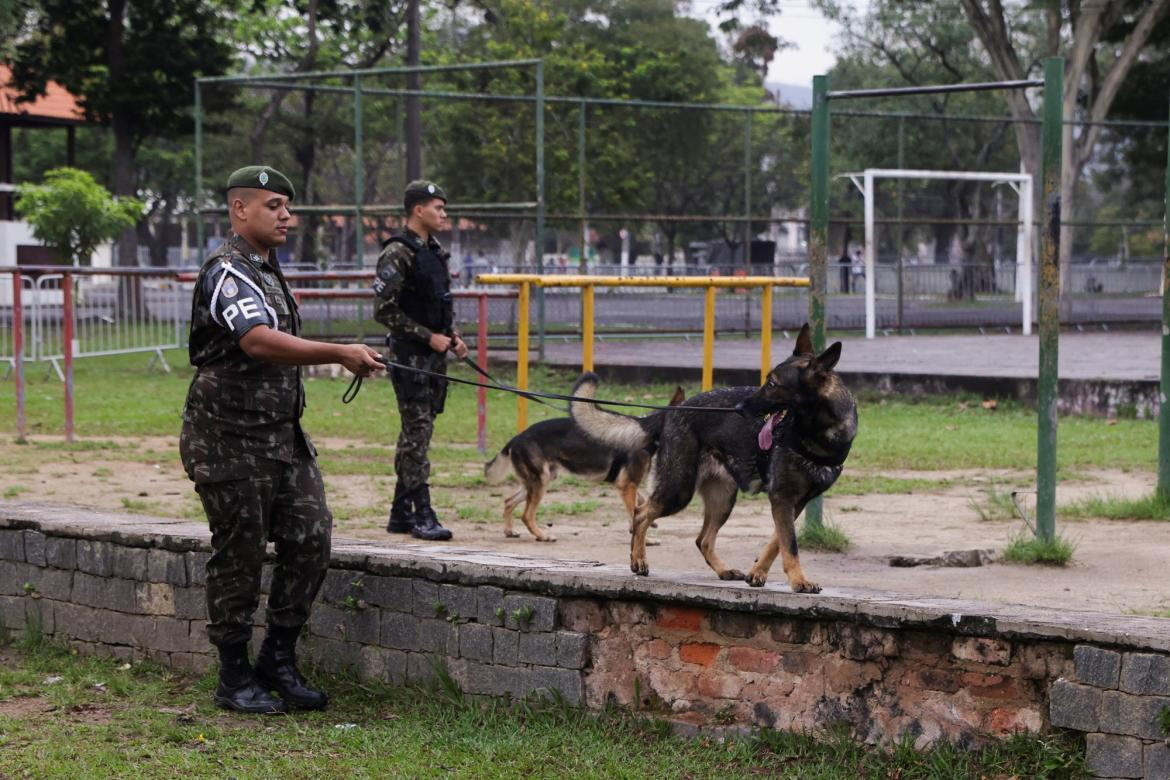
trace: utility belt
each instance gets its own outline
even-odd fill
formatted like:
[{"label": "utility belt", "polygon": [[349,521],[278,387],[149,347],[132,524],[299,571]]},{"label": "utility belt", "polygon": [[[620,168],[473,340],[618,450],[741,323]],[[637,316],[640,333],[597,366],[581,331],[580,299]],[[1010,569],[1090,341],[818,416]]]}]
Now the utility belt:
[{"label": "utility belt", "polygon": [[[440,414],[444,409],[448,383],[445,379],[426,375],[422,373],[391,367],[389,372],[396,394],[400,401],[429,401],[434,414]],[[431,349],[429,345],[412,339],[388,339],[388,345],[395,362],[415,368],[438,373],[446,373],[446,356]]]}]

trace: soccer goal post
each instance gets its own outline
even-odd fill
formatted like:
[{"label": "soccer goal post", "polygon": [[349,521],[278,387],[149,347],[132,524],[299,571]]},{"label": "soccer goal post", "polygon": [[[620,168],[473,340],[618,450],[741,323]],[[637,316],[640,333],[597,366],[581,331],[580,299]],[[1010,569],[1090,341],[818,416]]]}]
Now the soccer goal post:
[{"label": "soccer goal post", "polygon": [[1015,299],[1022,304],[1021,328],[1025,335],[1031,334],[1032,325],[1033,213],[1032,175],[1024,173],[945,171],[905,169],[867,169],[862,172],[841,174],[839,178],[849,178],[862,194],[864,206],[865,317],[866,339],[874,339],[876,331],[876,253],[874,180],[880,178],[897,179],[952,180],[980,181],[1008,185],[1016,192],[1019,204],[1018,208]]}]

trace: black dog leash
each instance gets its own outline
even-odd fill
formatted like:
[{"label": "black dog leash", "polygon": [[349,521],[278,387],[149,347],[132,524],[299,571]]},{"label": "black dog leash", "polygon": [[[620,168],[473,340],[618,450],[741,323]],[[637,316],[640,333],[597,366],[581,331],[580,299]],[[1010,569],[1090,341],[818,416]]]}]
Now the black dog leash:
[{"label": "black dog leash", "polygon": [[[396,367],[430,376],[440,377],[448,381],[514,393],[549,407],[561,413],[569,414],[569,408],[551,404],[534,394],[505,384],[497,380],[490,374],[481,368],[468,356],[464,356],[460,361],[468,365],[484,378],[488,383],[472,382],[448,376],[444,373],[433,372],[423,369],[397,363],[382,357],[374,358],[388,367]],[[353,401],[361,388],[363,376],[355,376],[342,398],[343,403],[347,404]]]},{"label": "black dog leash", "polygon": [[[489,382],[472,381],[450,376],[444,373],[436,372],[395,362],[383,357],[379,357],[375,359],[390,368],[396,368],[457,383],[512,393],[549,406],[562,412],[566,410],[546,403],[542,399],[549,399],[570,402],[576,401],[605,406],[621,406],[662,411],[688,411],[738,413],[735,408],[723,407],[710,407],[679,405],[671,406],[655,405],[621,401],[614,401],[563,394],[525,390],[497,382],[467,357],[461,359],[470,365]],[[341,400],[347,404],[354,400],[361,388],[363,377],[357,374],[351,382]]]}]

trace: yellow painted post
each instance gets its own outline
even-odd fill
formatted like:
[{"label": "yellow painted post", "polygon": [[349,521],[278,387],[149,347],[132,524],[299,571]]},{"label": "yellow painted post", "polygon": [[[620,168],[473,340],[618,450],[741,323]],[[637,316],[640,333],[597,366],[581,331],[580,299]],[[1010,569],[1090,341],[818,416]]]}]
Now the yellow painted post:
[{"label": "yellow painted post", "polygon": [[[528,390],[529,334],[529,324],[530,284],[526,282],[519,285],[518,314],[517,381],[517,387],[523,390]],[[517,418],[518,432],[527,429],[527,399],[521,396],[517,396]]]},{"label": "yellow painted post", "polygon": [[765,382],[772,367],[771,357],[772,323],[773,289],[772,285],[766,285],[762,288],[763,294],[761,312],[761,359],[760,382],[762,386]]},{"label": "yellow painted post", "polygon": [[594,359],[593,355],[594,345],[594,285],[584,285],[582,289],[582,323],[583,327],[582,342],[582,371],[594,371]]},{"label": "yellow painted post", "polygon": [[715,295],[716,289],[713,285],[706,288],[704,319],[704,333],[702,379],[701,390],[705,392],[713,388],[713,363],[715,316]]}]

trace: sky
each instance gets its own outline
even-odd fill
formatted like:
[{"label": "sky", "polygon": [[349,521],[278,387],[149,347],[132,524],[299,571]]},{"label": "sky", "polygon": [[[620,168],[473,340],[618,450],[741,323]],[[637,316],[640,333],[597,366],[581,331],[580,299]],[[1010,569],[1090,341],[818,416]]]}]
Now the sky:
[{"label": "sky", "polygon": [[[838,25],[830,22],[806,0],[780,0],[781,13],[769,19],[768,24],[771,33],[796,45],[792,48],[778,53],[770,65],[766,81],[802,85],[811,88],[812,76],[827,73],[836,60],[830,49],[839,31]],[[700,13],[714,23],[718,22],[715,12],[719,0],[692,0],[692,6],[696,14]],[[864,6],[866,0],[846,0],[856,7]]]}]

